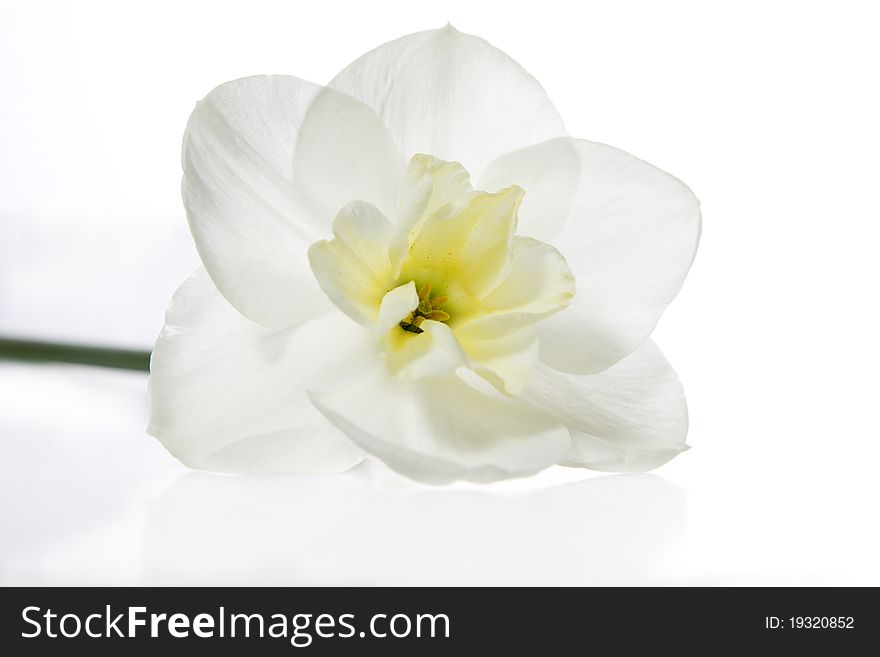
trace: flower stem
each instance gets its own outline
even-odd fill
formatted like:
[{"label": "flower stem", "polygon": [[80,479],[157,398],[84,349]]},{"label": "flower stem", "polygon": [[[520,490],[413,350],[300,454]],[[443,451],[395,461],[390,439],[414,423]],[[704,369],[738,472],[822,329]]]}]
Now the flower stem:
[{"label": "flower stem", "polygon": [[0,360],[11,360],[43,363],[60,362],[149,372],[150,352],[146,351],[104,347],[18,339],[0,338]]}]

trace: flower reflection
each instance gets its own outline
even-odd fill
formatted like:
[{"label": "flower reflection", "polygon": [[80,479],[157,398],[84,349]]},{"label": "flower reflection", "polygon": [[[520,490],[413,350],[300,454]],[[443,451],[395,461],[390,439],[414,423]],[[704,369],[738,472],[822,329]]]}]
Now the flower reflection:
[{"label": "flower reflection", "polygon": [[371,481],[374,472],[364,465],[351,474],[307,477],[238,477],[192,472],[175,481],[154,500],[147,510],[144,579],[148,584],[357,585],[565,585],[647,583],[660,579],[663,559],[680,537],[686,522],[686,491],[651,474],[604,476],[535,491],[500,494],[494,490],[443,491]]}]

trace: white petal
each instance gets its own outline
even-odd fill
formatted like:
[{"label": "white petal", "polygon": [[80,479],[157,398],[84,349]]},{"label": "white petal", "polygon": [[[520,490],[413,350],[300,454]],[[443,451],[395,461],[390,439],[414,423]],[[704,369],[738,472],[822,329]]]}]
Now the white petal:
[{"label": "white petal", "polygon": [[558,234],[571,214],[572,206],[581,181],[580,159],[573,139],[557,138],[504,154],[492,161],[478,179],[476,187],[481,190],[491,191],[515,184],[527,191],[519,212],[518,234],[549,242]]},{"label": "white petal", "polygon": [[389,363],[392,371],[404,379],[413,380],[425,377],[435,377],[451,375],[459,366],[464,364],[465,357],[454,335],[447,325],[437,321],[428,320],[419,325],[423,332],[419,335],[405,334],[397,350],[389,354]]},{"label": "white petal", "polygon": [[381,302],[393,280],[388,251],[388,245],[393,229],[391,224],[376,207],[368,203],[357,201],[342,207],[333,224],[334,240],[316,242],[308,251],[308,259],[315,277],[321,288],[339,309],[361,324],[369,325],[376,321]]},{"label": "white petal", "polygon": [[635,352],[604,372],[593,375],[576,375],[560,372],[542,364],[537,366],[523,394],[524,398],[555,413],[571,430],[572,447],[563,464],[605,471],[642,471],[658,467],[686,449],[685,441],[688,425],[687,409],[683,391],[675,373],[653,342],[649,341]]},{"label": "white petal", "polygon": [[570,442],[567,430],[551,415],[515,399],[499,399],[482,394],[456,377],[430,378],[409,381],[390,375],[383,359],[375,359],[356,369],[329,389],[313,393],[312,398],[318,408],[358,444],[387,463],[391,468],[414,479],[431,483],[444,483],[460,479],[484,482],[531,474],[559,461],[567,452]]},{"label": "white petal", "polygon": [[[194,110],[190,117],[183,143],[183,196],[190,227],[204,265],[220,290],[241,313],[266,326],[286,324],[322,315],[331,308],[316,284],[304,256],[309,244],[326,235],[333,215],[314,202],[315,197],[297,177],[294,168],[294,151],[299,129],[306,113],[320,93],[324,114],[364,133],[366,142],[391,140],[377,116],[360,103],[338,92],[322,93],[319,86],[288,76],[260,76],[229,82],[213,90]],[[346,135],[325,134],[324,149],[338,158],[353,157],[350,146],[338,142]],[[360,168],[388,170],[380,153],[358,152]],[[338,181],[354,164],[331,169],[321,169],[322,179]]]},{"label": "white petal", "polygon": [[401,285],[385,294],[381,301],[376,329],[379,332],[385,332],[397,325],[411,313],[419,305],[419,298],[414,281]]},{"label": "white petal", "polygon": [[407,158],[416,153],[428,153],[450,161],[460,161],[468,171],[479,172],[498,155],[528,145],[566,134],[561,119],[540,84],[512,59],[480,38],[464,34],[448,26],[442,29],[413,34],[383,45],[361,57],[341,72],[329,85],[363,101],[379,113]]},{"label": "white petal", "polygon": [[374,204],[388,216],[393,216],[397,201],[399,185],[403,174],[405,161],[400,154],[398,146],[379,116],[364,104],[336,90],[325,88],[319,93],[310,106],[301,125],[294,154],[294,172],[298,187],[307,191],[308,198],[321,208],[323,217],[332,218],[341,206],[356,199]]},{"label": "white petal", "polygon": [[265,329],[240,315],[216,289],[201,268],[181,286],[171,301],[164,328],[157,341],[151,361],[149,433],[158,438],[173,455],[192,467],[231,472],[307,472],[344,470],[360,461],[361,451],[314,409],[306,394],[306,386],[317,384],[363,350],[364,330],[338,313],[291,328]]},{"label": "white petal", "polygon": [[423,321],[420,326],[422,332],[418,334],[401,330],[399,324],[419,305],[419,297],[413,281],[389,291],[382,300],[375,332],[385,350],[389,369],[397,376],[408,379],[449,375],[466,360],[450,328],[441,322],[430,320]]},{"label": "white petal", "polygon": [[579,373],[593,373],[602,371],[633,351],[648,338],[663,311],[679,290],[693,260],[699,238],[701,222],[698,200],[682,182],[658,169],[614,147],[573,139],[581,158],[581,185],[570,220],[553,242],[568,261],[577,283],[577,292],[567,309],[542,322],[540,328],[542,361],[560,370]]}]

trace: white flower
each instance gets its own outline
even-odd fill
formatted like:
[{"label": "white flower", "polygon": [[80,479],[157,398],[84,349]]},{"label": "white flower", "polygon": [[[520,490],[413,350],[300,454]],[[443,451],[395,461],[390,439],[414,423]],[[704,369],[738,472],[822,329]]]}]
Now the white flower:
[{"label": "white flower", "polygon": [[449,28],[406,36],[368,53],[343,70],[325,89],[286,75],[246,78],[219,86],[197,105],[189,121],[183,148],[183,199],[203,266],[175,293],[152,358],[150,431],[177,457],[193,467],[236,472],[344,471],[369,452],[410,477],[428,482],[481,481],[528,475],[555,463],[626,472],[657,467],[685,449],[687,411],[680,383],[649,337],[660,315],[680,287],[695,253],[700,230],[699,202],[682,182],[615,148],[568,137],[560,118],[540,85],[510,58],[484,41]]}]

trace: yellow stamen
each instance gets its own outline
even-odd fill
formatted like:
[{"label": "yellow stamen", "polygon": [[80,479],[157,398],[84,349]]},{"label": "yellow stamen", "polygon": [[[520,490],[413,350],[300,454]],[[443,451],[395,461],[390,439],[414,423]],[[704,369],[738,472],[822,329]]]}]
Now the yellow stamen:
[{"label": "yellow stamen", "polygon": [[426,281],[419,290],[419,303],[416,309],[407,316],[404,320],[400,322],[400,327],[407,332],[418,334],[424,332],[420,327],[425,320],[445,322],[450,319],[450,315],[440,308],[446,303],[448,299],[446,295],[439,295],[432,299],[431,296],[432,283]]}]

